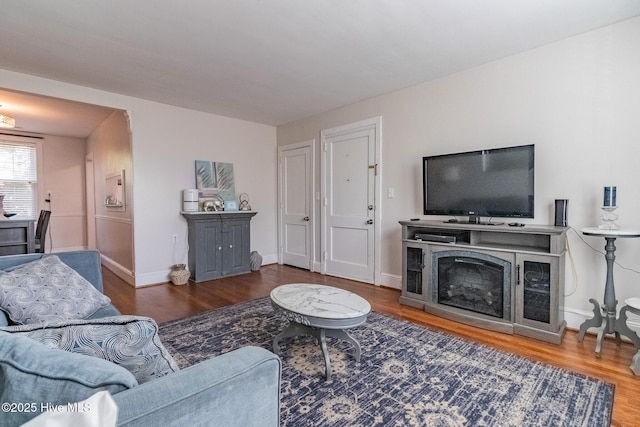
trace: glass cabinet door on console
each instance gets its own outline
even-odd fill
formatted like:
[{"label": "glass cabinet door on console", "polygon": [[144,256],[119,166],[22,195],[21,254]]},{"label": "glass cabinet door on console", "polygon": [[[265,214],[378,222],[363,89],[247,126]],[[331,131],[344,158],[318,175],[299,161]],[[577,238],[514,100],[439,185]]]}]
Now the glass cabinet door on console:
[{"label": "glass cabinet door on console", "polygon": [[419,243],[404,242],[403,247],[405,254],[403,258],[405,261],[403,280],[403,296],[416,301],[424,301],[423,297],[426,293],[426,289],[428,272],[425,268],[426,267],[427,253],[428,249],[426,245]]},{"label": "glass cabinet door on console", "polygon": [[557,330],[559,310],[557,309],[563,296],[559,294],[558,279],[558,272],[559,262],[557,257],[541,256],[526,254],[518,254],[516,265],[516,322],[520,324],[551,331]]}]

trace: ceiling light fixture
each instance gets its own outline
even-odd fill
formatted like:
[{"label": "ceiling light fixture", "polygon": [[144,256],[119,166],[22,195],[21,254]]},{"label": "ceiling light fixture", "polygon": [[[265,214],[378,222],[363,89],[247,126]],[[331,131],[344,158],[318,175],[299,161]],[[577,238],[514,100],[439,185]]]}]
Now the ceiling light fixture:
[{"label": "ceiling light fixture", "polygon": [[7,128],[14,128],[15,126],[15,119],[9,116],[4,115],[0,114],[0,127]]}]

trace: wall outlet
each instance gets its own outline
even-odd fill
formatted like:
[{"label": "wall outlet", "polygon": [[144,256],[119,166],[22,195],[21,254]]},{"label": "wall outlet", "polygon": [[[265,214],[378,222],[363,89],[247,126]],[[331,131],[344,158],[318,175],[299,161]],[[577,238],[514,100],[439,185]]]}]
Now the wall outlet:
[{"label": "wall outlet", "polygon": [[177,241],[177,236],[178,238],[177,234],[173,234],[171,237],[171,241],[174,243],[178,242]]}]

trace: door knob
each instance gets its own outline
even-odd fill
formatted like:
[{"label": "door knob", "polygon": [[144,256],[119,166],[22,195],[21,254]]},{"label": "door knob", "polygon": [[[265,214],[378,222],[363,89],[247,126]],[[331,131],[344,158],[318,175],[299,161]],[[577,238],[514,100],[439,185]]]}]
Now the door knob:
[{"label": "door knob", "polygon": [[310,221],[310,217],[308,216],[307,216],[303,218],[303,221]]},{"label": "door knob", "polygon": [[365,223],[368,224],[373,224],[373,220],[371,219],[370,219]]}]

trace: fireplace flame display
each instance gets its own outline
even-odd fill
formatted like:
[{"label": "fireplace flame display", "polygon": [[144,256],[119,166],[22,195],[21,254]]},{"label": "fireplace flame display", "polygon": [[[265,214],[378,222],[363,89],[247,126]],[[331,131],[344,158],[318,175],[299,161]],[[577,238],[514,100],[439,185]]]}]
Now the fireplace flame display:
[{"label": "fireplace flame display", "polygon": [[437,280],[433,282],[437,284],[437,303],[466,310],[498,318],[510,320],[510,313],[505,308],[504,299],[509,295],[505,295],[505,266],[480,257],[472,256],[442,256],[437,258]]}]

